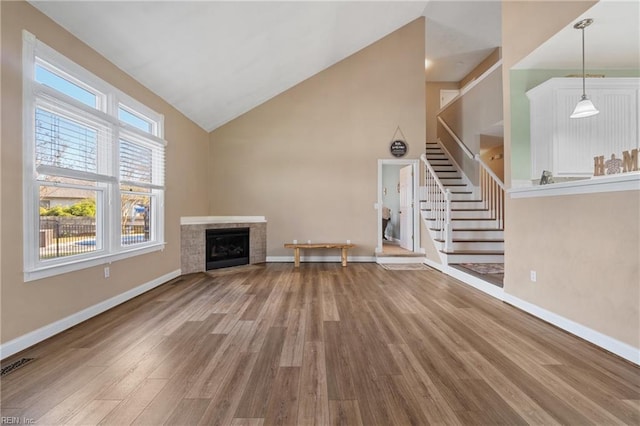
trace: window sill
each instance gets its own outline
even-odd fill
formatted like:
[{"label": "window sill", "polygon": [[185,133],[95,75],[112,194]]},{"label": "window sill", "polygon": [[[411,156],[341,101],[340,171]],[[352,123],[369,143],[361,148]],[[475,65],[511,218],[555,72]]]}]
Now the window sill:
[{"label": "window sill", "polygon": [[539,185],[528,187],[521,187],[509,189],[507,192],[512,199],[570,195],[625,191],[636,190],[640,190],[640,171],[627,173],[594,177],[590,179],[581,180],[544,185]]},{"label": "window sill", "polygon": [[163,250],[166,243],[157,243],[150,245],[146,245],[142,247],[133,248],[115,253],[101,255],[81,260],[71,261],[67,263],[60,263],[53,265],[31,269],[24,272],[24,281],[27,282],[63,274],[105,264],[124,259],[140,255]]}]

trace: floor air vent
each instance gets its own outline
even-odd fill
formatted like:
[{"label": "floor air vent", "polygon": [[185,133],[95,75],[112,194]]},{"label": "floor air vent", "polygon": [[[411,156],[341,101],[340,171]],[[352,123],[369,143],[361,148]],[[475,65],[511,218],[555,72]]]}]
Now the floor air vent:
[{"label": "floor air vent", "polygon": [[0,377],[3,377],[7,375],[35,359],[33,358],[22,358],[6,366],[3,366],[0,371]]}]

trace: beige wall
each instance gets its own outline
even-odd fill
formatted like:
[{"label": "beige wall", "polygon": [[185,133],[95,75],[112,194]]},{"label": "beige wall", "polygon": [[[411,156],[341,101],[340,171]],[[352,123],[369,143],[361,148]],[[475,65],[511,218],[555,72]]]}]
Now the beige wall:
[{"label": "beige wall", "polygon": [[459,90],[459,84],[455,82],[429,82],[425,84],[426,112],[426,142],[436,142],[438,138],[437,133],[437,115],[440,110],[440,90]]},{"label": "beige wall", "polygon": [[[638,285],[640,258],[640,232],[638,218],[640,214],[640,194],[636,191],[521,199],[506,199],[505,256],[505,291],[521,299],[637,348],[640,347],[640,297]],[[503,86],[505,125],[505,153],[508,160],[510,153],[509,68],[562,28],[571,23],[594,2],[516,2],[504,1],[503,6],[503,57],[504,63]],[[528,278],[530,270],[537,270],[537,282],[532,284]],[[510,160],[505,163],[508,183],[510,174]]]},{"label": "beige wall", "polygon": [[460,87],[463,87],[475,80],[495,64],[501,59],[501,51],[500,47],[496,47],[489,55],[460,81]]},{"label": "beige wall", "polygon": [[[503,138],[494,136],[481,135],[481,158],[488,167],[504,182],[504,153]],[[486,141],[491,144],[491,148],[483,149],[484,143]]]},{"label": "beige wall", "polygon": [[[1,249],[1,292],[2,306],[1,342],[6,342],[73,314],[107,299],[179,269],[180,265],[179,217],[185,215],[203,215],[207,213],[206,173],[208,152],[208,136],[206,132],[187,119],[170,106],[25,2],[4,2],[0,3],[1,10],[2,64],[1,95],[2,110],[1,121]],[[115,262],[111,266],[111,278],[104,280],[102,266],[27,283],[23,282],[22,235],[22,196],[21,91],[22,82],[21,63],[22,29],[26,29],[54,49],[158,112],[165,115],[165,137],[168,142],[166,160],[165,236],[167,244],[164,251]]]},{"label": "beige wall", "polygon": [[[424,150],[425,132],[424,53],[424,19],[420,18],[375,43],[283,93],[211,133],[209,170],[210,196],[209,213],[215,215],[266,215],[268,222],[267,256],[292,256],[292,251],[283,248],[283,243],[296,239],[301,241],[330,242],[350,240],[357,245],[352,254],[356,256],[373,256],[377,241],[377,213],[374,207],[377,197],[377,160],[393,158],[389,152],[389,145],[399,125],[410,147],[406,158],[417,159]],[[316,255],[337,255],[322,251]]]},{"label": "beige wall", "polygon": [[[480,138],[482,134],[493,126],[503,122],[503,110],[502,97],[498,95],[502,89],[502,71],[498,68],[460,97],[448,105],[439,115],[465,145],[473,155],[480,152]],[[440,128],[437,132],[443,143],[472,183],[477,184],[479,170],[477,162],[464,153],[455,140],[447,135],[445,128]]]}]

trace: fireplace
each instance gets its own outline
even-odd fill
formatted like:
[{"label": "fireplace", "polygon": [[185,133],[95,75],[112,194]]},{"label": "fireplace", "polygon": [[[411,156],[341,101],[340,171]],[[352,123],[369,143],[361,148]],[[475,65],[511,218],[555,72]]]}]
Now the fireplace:
[{"label": "fireplace", "polygon": [[206,270],[221,268],[240,265],[245,265],[250,263],[249,248],[249,228],[225,228],[221,229],[206,229],[206,247],[205,256]]}]

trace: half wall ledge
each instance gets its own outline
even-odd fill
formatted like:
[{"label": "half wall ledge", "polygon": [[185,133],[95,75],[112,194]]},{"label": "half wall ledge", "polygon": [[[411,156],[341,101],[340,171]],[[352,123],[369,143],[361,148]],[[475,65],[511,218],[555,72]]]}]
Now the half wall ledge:
[{"label": "half wall ledge", "polygon": [[544,185],[540,185],[512,188],[506,191],[512,199],[554,196],[562,196],[580,194],[586,194],[606,192],[629,191],[635,191],[640,190],[640,171],[601,176],[580,180]]},{"label": "half wall ledge", "polygon": [[181,230],[180,234],[181,248],[181,270],[182,274],[206,271],[205,253],[206,241],[206,229],[250,228],[249,245],[250,256],[249,264],[266,263],[266,233],[267,221],[264,216],[193,216],[191,217],[181,217]]}]

